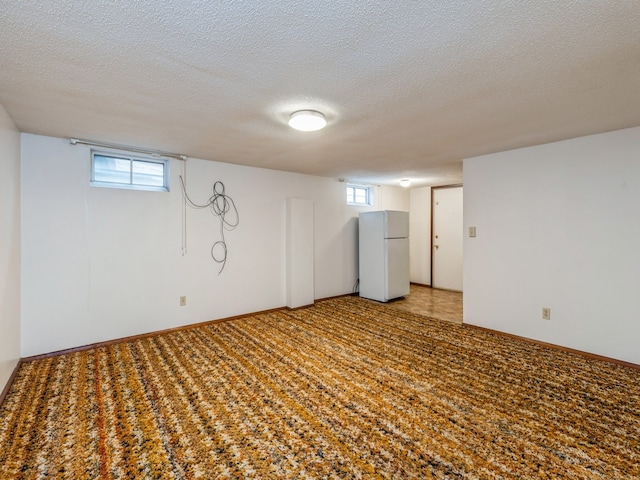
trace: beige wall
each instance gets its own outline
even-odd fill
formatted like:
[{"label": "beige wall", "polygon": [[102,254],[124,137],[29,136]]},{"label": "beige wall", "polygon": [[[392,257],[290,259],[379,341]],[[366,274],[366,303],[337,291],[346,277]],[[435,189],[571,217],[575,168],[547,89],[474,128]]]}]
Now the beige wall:
[{"label": "beige wall", "polygon": [[20,247],[20,134],[4,109],[0,104],[0,168],[2,172],[0,176],[0,391],[4,388],[20,357]]},{"label": "beige wall", "polygon": [[[611,132],[473,158],[464,161],[464,214],[465,232],[469,226],[477,227],[477,237],[464,239],[464,322],[639,364],[640,258],[638,243],[640,236],[640,127]],[[542,307],[551,308],[551,320],[542,320]]]},{"label": "beige wall", "polygon": [[[70,145],[68,140],[22,133],[22,357],[143,333],[283,306],[286,302],[285,199],[304,198],[314,203],[314,277],[315,299],[350,293],[358,276],[357,241],[357,218],[360,210],[409,209],[409,192],[399,187],[380,187],[373,207],[346,206],[346,185],[334,179],[255,168],[198,159],[171,162],[171,192],[147,192],[90,186],[90,148]],[[183,204],[179,178],[186,167],[189,196],[198,203],[207,203],[214,181],[221,180],[237,207],[241,220],[236,230],[224,232],[229,254],[222,275],[210,255],[212,244],[219,239],[219,224],[208,209],[186,209],[186,232],[183,228]],[[182,255],[183,232],[187,239],[187,255]],[[179,306],[179,296],[187,296],[187,306]]]},{"label": "beige wall", "polygon": [[410,195],[410,276],[411,282],[427,285],[431,285],[430,263],[431,261],[430,240],[431,234],[431,187],[411,188]]}]

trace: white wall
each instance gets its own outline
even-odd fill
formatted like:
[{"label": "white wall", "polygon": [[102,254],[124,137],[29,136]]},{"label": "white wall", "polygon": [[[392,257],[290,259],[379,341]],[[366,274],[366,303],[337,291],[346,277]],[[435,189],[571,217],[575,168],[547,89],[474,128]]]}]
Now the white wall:
[{"label": "white wall", "polygon": [[402,187],[395,187],[383,185],[375,186],[374,194],[374,198],[377,204],[385,206],[378,209],[390,210],[405,211],[410,211],[410,190]]},{"label": "white wall", "polygon": [[[187,209],[187,255],[182,256],[182,200],[178,177],[184,167],[183,162],[171,161],[171,193],[133,191],[90,187],[90,148],[83,146],[72,146],[64,139],[22,134],[22,356],[28,356],[132,335],[277,307],[285,306],[285,198],[307,198],[315,203],[315,298],[351,293],[357,276],[357,215],[365,208],[346,206],[345,184],[332,179],[253,168],[190,158],[186,164],[188,193],[195,202],[206,203],[215,180],[223,181],[228,195],[235,201],[240,215],[240,226],[226,234],[228,261],[222,274],[218,275],[219,266],[210,259],[210,247],[219,237],[219,222],[206,210]],[[387,186],[370,209],[408,209],[408,191]],[[179,307],[180,295],[187,295],[187,306]]]},{"label": "white wall", "polygon": [[[640,249],[640,127],[469,159],[464,161],[464,213],[465,231],[471,226],[477,226],[477,238],[464,238],[464,322],[622,360],[640,364]],[[551,307],[551,321],[541,320],[542,307]]]},{"label": "white wall", "polygon": [[411,282],[427,285],[431,285],[431,252],[430,248],[431,226],[431,187],[411,188],[410,195],[410,278]]},{"label": "white wall", "polygon": [[16,366],[20,357],[20,134],[4,109],[0,104],[0,167],[2,171],[0,178],[0,391],[2,391]]}]

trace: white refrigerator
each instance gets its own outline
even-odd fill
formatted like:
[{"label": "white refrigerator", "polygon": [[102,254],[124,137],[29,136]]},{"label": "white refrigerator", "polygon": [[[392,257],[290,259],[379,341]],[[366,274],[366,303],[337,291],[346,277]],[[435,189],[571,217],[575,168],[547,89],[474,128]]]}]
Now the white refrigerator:
[{"label": "white refrigerator", "polygon": [[409,294],[410,283],[409,276],[409,212],[385,210],[386,211],[364,212],[359,214],[359,295],[363,297],[383,302]]}]

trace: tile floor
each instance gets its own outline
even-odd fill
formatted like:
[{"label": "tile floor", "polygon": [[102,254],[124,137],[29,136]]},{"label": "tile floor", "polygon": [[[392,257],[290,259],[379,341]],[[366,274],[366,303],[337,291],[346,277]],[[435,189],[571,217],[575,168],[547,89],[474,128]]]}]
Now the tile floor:
[{"label": "tile floor", "polygon": [[387,303],[387,307],[398,309],[405,310],[427,316],[462,324],[463,317],[462,292],[457,292],[435,289],[429,287],[411,284],[410,293],[406,298],[391,301]]}]

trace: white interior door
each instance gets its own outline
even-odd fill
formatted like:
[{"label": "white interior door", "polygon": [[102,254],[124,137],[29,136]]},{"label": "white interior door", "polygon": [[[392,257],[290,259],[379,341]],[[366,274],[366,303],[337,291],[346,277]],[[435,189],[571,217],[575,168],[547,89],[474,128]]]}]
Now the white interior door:
[{"label": "white interior door", "polygon": [[463,190],[462,186],[452,187],[433,188],[432,207],[432,284],[434,288],[462,291],[463,228]]}]

